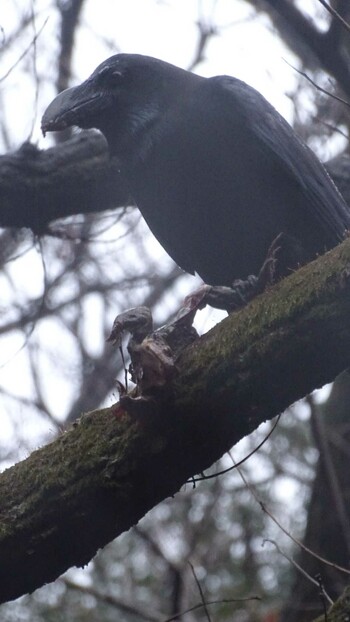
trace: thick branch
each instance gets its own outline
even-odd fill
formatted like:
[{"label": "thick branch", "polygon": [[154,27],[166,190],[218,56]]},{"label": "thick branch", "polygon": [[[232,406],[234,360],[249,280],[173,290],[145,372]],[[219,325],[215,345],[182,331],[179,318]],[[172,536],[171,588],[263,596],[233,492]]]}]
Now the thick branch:
[{"label": "thick branch", "polygon": [[230,316],[182,354],[176,379],[149,408],[149,412],[132,417],[116,406],[85,415],[76,426],[46,447],[34,452],[29,458],[3,473],[0,479],[0,602],[12,599],[54,579],[70,566],[86,564],[99,548],[133,525],[158,502],[179,490],[190,476],[205,469],[241,438],[313,389],[331,380],[350,363],[350,239],[340,247],[289,277],[241,311]]},{"label": "thick branch", "polygon": [[121,183],[117,163],[109,158],[106,142],[101,134],[94,132],[84,132],[64,143],[45,151],[40,151],[28,142],[17,152],[0,157],[0,227],[29,227],[38,232],[44,231],[48,223],[58,218],[74,214],[96,212],[128,204],[128,193]]}]

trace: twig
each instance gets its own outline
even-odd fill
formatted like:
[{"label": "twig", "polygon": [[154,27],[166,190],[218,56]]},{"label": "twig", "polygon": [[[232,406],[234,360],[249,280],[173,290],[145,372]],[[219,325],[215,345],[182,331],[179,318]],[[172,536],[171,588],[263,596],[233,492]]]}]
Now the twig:
[{"label": "twig", "polygon": [[200,583],[195,571],[194,567],[190,561],[188,561],[188,563],[190,567],[197,586],[203,605],[206,617],[208,621],[209,622],[211,622],[211,618],[207,607],[203,591]]},{"label": "twig", "polygon": [[[256,501],[260,506],[262,510],[279,528],[282,532],[298,546],[307,553],[318,560],[326,565],[336,569],[350,576],[350,570],[330,561],[319,555],[307,547],[299,540],[290,533],[275,517],[268,509],[258,496],[253,487],[248,481],[240,468],[237,469],[237,470],[241,478],[245,484],[247,488],[251,493]],[[228,452],[231,457],[232,461],[235,462],[231,452]]]},{"label": "twig", "polygon": [[[320,588],[320,584],[319,580],[314,579],[311,575],[304,570],[295,560],[286,553],[282,551],[278,544],[273,540],[266,538],[262,543],[268,542],[274,545],[280,554],[292,564],[296,569],[299,572],[309,581],[316,586]],[[322,593],[325,598],[329,603],[331,605],[335,604],[330,597],[325,590],[324,586],[322,584]]]},{"label": "twig", "polygon": [[344,539],[347,550],[348,557],[350,557],[350,543],[349,520],[337,472],[335,468],[334,461],[331,452],[324,421],[317,411],[312,396],[308,396],[306,400],[310,407],[314,436],[320,452],[320,458],[323,464],[328,482],[330,492],[334,505],[340,528],[342,529]]},{"label": "twig", "polygon": [[45,27],[48,21],[49,17],[47,17],[42,26],[32,39],[30,43],[20,56],[2,77],[0,77],[0,82],[5,80],[11,73],[15,68],[27,54],[30,49],[36,42],[41,33]]},{"label": "twig", "polygon": [[343,25],[346,30],[350,33],[350,26],[338,12],[324,0],[318,0],[321,5],[336,19]]},{"label": "twig", "polygon": [[28,143],[32,138],[34,129],[38,110],[39,86],[39,80],[37,66],[37,33],[35,17],[34,6],[34,0],[32,0],[31,7],[31,20],[33,32],[32,46],[33,48],[33,75],[35,87],[34,104],[34,113],[32,119],[32,125],[29,134],[28,139]]},{"label": "twig", "polygon": [[248,454],[242,459],[238,462],[229,467],[228,468],[207,476],[205,475],[189,480],[188,483],[193,483],[194,487],[197,482],[210,479],[215,478],[224,474],[240,466],[244,463],[254,454],[261,448],[270,437],[274,431],[278,424],[282,415],[283,414],[279,414],[276,419],[276,420],[271,429],[261,442]]},{"label": "twig", "polygon": [[[178,618],[186,614],[201,608],[204,606],[202,602],[195,605],[181,612],[179,612],[167,618],[163,618],[162,614],[146,612],[143,607],[140,609],[131,604],[116,598],[110,595],[101,593],[94,588],[82,586],[66,578],[60,580],[69,588],[74,589],[93,596],[97,599],[102,601],[112,606],[134,614],[148,621],[155,622],[172,622]],[[243,598],[224,599],[211,601],[207,601],[205,604],[206,607],[216,604],[223,604],[241,602],[248,602],[252,600],[262,601],[260,596],[251,596]]]},{"label": "twig", "polygon": [[[257,596],[251,596],[251,597],[232,599],[225,599],[210,601],[206,601],[206,606],[210,606],[216,604],[223,604],[241,602],[248,602],[252,600],[256,600],[261,601],[261,597]],[[203,603],[199,603],[195,605],[185,610],[186,611],[179,612],[172,616],[161,621],[163,622],[172,622],[179,617],[203,607]]]},{"label": "twig", "polygon": [[313,80],[304,72],[303,71],[298,69],[290,63],[285,59],[284,58],[284,62],[295,71],[304,78],[318,90],[324,94],[345,105],[350,108],[350,103],[342,98],[328,91],[319,85]]},{"label": "twig", "polygon": [[88,587],[80,585],[68,579],[65,578],[61,580],[68,588],[73,589],[92,596],[98,600],[103,602],[111,606],[140,617],[141,618],[150,622],[161,622],[162,618],[162,613],[155,613],[147,612],[144,607],[139,608],[132,604],[116,598],[108,594],[104,594],[92,587]]}]

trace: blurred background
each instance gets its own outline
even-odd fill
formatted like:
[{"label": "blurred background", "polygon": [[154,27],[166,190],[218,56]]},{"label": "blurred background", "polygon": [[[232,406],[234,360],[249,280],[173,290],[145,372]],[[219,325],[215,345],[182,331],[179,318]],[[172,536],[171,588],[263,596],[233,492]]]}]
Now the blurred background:
[{"label": "blurred background", "polygon": [[[350,460],[349,377],[346,371],[337,381],[284,413],[268,441],[242,466],[247,485],[237,470],[185,486],[174,498],[163,502],[128,533],[106,547],[85,569],[72,569],[56,582],[28,596],[0,607],[0,621],[126,621],[179,619],[187,621],[284,622],[308,621],[323,613],[327,595],[335,599],[349,582],[349,575],[299,549],[295,537],[328,561],[349,568],[350,550],[349,506],[350,502]],[[250,83],[270,101],[325,162],[333,158],[329,168],[348,197],[347,147],[350,109],[335,97],[350,99],[350,82],[345,68],[350,67],[350,31],[317,0],[109,0],[2,0],[0,8],[0,145],[3,156],[17,151],[26,140],[45,150],[63,137],[40,136],[40,117],[56,93],[85,79],[102,60],[120,51],[155,56],[205,76],[228,73]],[[120,353],[105,342],[116,314],[141,303],[151,307],[157,326],[166,322],[181,304],[181,300],[200,283],[199,279],[181,272],[153,238],[135,207],[105,211],[102,204],[100,213],[74,216],[53,223],[48,234],[36,238],[28,228],[0,229],[0,309],[0,467],[2,471],[57,436],[82,413],[117,401],[116,378],[125,379]],[[211,475],[223,470],[250,453],[271,430],[273,422],[262,426],[212,468]],[[223,315],[206,309],[198,314],[195,325],[200,332],[208,331]],[[350,22],[349,0],[329,2],[344,19]],[[207,609],[200,607],[176,616],[202,602],[199,583],[206,602],[219,601]]]}]

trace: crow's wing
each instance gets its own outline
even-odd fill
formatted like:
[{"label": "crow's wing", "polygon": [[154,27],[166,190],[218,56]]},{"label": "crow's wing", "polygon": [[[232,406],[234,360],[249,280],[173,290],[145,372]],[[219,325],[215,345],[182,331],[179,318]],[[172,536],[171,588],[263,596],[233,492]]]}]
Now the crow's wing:
[{"label": "crow's wing", "polygon": [[297,136],[289,125],[283,118],[267,101],[260,93],[240,80],[227,76],[218,76],[211,79],[223,88],[230,99],[233,111],[237,111],[244,123],[245,129],[251,135],[246,138],[254,141],[257,147],[269,158],[273,159],[276,166],[290,178],[297,182],[305,197],[305,207],[310,210],[328,232],[333,234],[335,243],[343,239],[345,230],[350,229],[350,211],[335,185],[323,166],[314,154]]}]

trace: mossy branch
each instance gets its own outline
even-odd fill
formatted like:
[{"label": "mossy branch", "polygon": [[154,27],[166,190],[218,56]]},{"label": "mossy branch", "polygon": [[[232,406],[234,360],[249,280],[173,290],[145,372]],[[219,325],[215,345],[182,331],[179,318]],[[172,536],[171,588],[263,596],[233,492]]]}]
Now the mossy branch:
[{"label": "mossy branch", "polygon": [[347,622],[350,618],[350,587],[347,587],[337,601],[332,606],[327,613],[327,619],[324,614],[323,614],[313,621],[316,622]]},{"label": "mossy branch", "polygon": [[0,475],[0,602],[10,600],[53,580],[72,565],[85,565],[100,548],[136,523],[146,512],[163,499],[176,493],[190,476],[207,468],[235,443],[254,429],[263,421],[270,419],[301,397],[328,382],[350,364],[350,239],[336,249],[293,274],[240,311],[233,314],[183,352],[178,364],[178,374],[147,412],[136,417],[122,411],[118,405],[84,415],[77,424],[50,444],[32,453],[27,459]]}]

